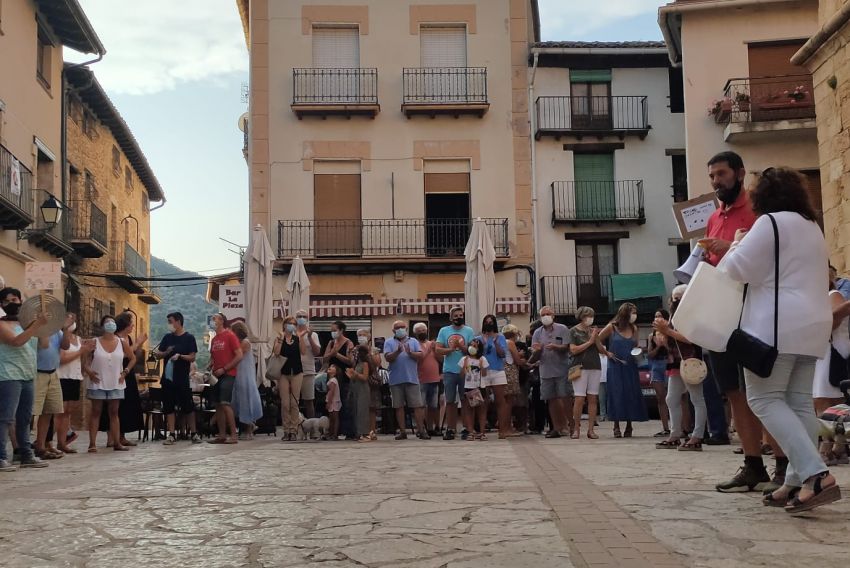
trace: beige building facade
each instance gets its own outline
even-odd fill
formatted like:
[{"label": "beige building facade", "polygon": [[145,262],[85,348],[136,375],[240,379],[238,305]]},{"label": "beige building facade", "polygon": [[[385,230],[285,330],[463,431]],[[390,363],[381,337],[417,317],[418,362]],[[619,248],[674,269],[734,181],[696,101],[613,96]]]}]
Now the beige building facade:
[{"label": "beige building facade", "polygon": [[418,0],[375,0],[297,1],[239,0],[250,55],[250,95],[247,144],[251,223],[265,227],[278,256],[275,297],[285,299],[285,279],[294,256],[303,258],[310,276],[314,323],[321,329],[338,316],[354,327],[371,327],[378,337],[390,334],[392,320],[430,321],[435,330],[452,304],[462,302],[464,270],[463,252],[473,219],[484,219],[497,253],[497,309],[506,320],[527,324],[534,281],[530,269],[533,259],[528,72],[529,44],[538,34],[536,1],[524,0],[449,0],[434,4]]},{"label": "beige building facade", "polygon": [[71,208],[67,239],[75,252],[67,258],[68,271],[75,276],[68,288],[68,308],[78,313],[84,334],[96,334],[101,316],[129,310],[136,315],[137,334],[149,333],[149,306],[160,302],[147,277],[151,276],[150,237],[151,210],[164,204],[164,193],[138,143],[91,70],[85,67],[66,67],[68,93],[68,111],[66,119],[69,175],[68,202]]},{"label": "beige building facade", "polygon": [[39,208],[52,194],[58,200],[67,204],[67,196],[63,188],[62,161],[62,86],[63,50],[67,47],[81,52],[101,55],[106,52],[76,0],[3,0],[0,4],[0,140],[0,272],[7,285],[23,288],[24,266],[27,261],[56,261],[68,256],[73,250],[66,237],[70,216],[65,209],[58,225],[47,227]]},{"label": "beige building facade", "polygon": [[850,3],[846,0],[821,0],[819,10],[819,29],[793,58],[795,64],[803,65],[812,72],[817,110],[817,122],[820,165],[823,185],[822,190],[825,234],[830,248],[831,262],[844,274],[850,267],[850,50]]},{"label": "beige building facade", "polygon": [[820,167],[815,116],[816,99],[809,70],[791,61],[791,57],[817,29],[818,0],[679,0],[659,8],[659,21],[673,64],[682,66],[684,75],[685,123],[688,164],[688,186],[692,198],[712,191],[707,179],[706,163],[717,151],[732,150],[741,155],[749,172],[759,172],[770,166],[783,165],[799,169],[807,175],[816,207],[820,209]]}]

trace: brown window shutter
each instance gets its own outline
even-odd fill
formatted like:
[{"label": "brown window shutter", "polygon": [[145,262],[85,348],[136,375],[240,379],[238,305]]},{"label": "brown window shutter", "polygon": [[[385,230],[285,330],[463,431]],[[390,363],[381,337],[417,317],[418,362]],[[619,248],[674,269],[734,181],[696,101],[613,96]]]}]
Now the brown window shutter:
[{"label": "brown window shutter", "polygon": [[469,193],[470,189],[470,173],[425,173],[425,193]]}]

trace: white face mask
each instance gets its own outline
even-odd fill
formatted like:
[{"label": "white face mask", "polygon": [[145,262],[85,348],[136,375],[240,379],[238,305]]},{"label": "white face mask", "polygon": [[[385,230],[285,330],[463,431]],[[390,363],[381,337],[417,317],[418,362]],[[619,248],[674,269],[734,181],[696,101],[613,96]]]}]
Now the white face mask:
[{"label": "white face mask", "polygon": [[332,331],[331,334],[332,339],[336,340],[339,336],[339,332],[337,331]]},{"label": "white face mask", "polygon": [[635,323],[637,319],[637,314],[633,313],[630,316],[630,321],[631,323]]},{"label": "white face mask", "polygon": [[359,336],[358,337],[358,343],[361,345],[367,345],[369,341],[369,338],[366,336],[361,336],[363,335]]},{"label": "white face mask", "polygon": [[475,347],[469,347],[468,350],[469,355],[474,357],[475,356],[477,355],[477,348]]},{"label": "white face mask", "polygon": [[168,324],[168,328],[169,332],[173,333],[175,332],[175,328],[174,324]]},{"label": "white face mask", "polygon": [[76,321],[75,323],[71,324],[71,326],[69,326],[68,330],[70,333],[74,333],[76,331],[77,327]]},{"label": "white face mask", "polygon": [[554,323],[554,319],[553,316],[547,315],[541,317],[541,323],[546,327],[550,326]]},{"label": "white face mask", "polygon": [[594,318],[590,317],[587,317],[583,319],[583,321],[584,325],[588,327],[592,326],[594,321]]}]

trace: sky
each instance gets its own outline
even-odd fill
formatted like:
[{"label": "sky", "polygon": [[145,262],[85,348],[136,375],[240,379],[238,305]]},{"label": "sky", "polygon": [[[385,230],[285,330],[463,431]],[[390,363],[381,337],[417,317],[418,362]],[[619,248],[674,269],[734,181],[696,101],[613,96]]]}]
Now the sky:
[{"label": "sky", "polygon": [[[248,55],[235,0],[79,0],[108,52],[102,61],[90,66],[133,132],[166,194],[167,204],[151,214],[151,253],[181,268],[209,275],[238,269],[238,258],[220,238],[246,246],[248,237],[248,169],[242,154],[242,135],[237,128],[238,117],[248,109],[241,96],[242,85],[248,82]],[[662,39],[655,17],[662,0],[540,0],[543,40],[602,41],[648,40]],[[74,62],[85,60],[72,52],[65,57]]]}]

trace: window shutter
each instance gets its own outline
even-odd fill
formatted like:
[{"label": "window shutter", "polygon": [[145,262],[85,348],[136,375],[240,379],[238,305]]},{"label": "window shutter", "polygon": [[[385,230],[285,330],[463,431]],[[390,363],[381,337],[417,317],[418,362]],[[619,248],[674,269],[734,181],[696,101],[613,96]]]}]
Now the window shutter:
[{"label": "window shutter", "polygon": [[448,27],[442,28],[424,27],[420,29],[421,53],[421,66],[427,68],[440,67],[467,67],[466,27]]},{"label": "window shutter", "polygon": [[314,27],[312,31],[313,61],[313,68],[359,68],[359,29],[355,27],[348,28],[338,27]]}]

